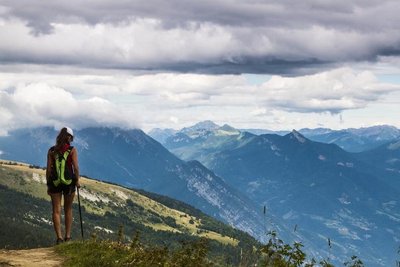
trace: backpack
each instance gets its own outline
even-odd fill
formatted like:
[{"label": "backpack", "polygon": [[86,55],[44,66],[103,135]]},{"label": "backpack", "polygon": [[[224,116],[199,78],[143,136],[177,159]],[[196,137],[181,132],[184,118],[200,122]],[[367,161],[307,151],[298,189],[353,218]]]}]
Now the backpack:
[{"label": "backpack", "polygon": [[73,148],[71,145],[63,154],[59,152],[55,152],[53,146],[50,150],[53,152],[54,156],[54,162],[53,166],[55,166],[55,168],[53,168],[53,183],[56,187],[60,185],[60,184],[69,185],[72,183],[74,177],[73,173],[73,169],[66,165],[67,161],[67,160]]}]

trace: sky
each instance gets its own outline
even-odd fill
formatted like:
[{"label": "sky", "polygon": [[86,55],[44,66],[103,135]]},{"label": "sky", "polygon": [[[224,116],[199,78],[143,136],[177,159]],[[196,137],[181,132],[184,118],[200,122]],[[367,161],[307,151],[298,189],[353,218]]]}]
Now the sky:
[{"label": "sky", "polygon": [[126,128],[138,128],[148,131],[153,128],[183,128],[205,120],[211,120],[221,125],[225,123],[237,128],[254,128],[274,130],[285,130],[323,127],[335,129],[356,128],[387,124],[400,128],[400,7],[400,0],[338,0],[332,1],[312,0],[248,1],[226,0],[179,1],[175,0],[122,1],[100,0],[96,1],[78,0],[60,1],[0,0],[0,135],[6,135],[12,130],[29,127],[50,126],[57,128],[67,125],[75,129],[94,126],[114,126]]}]

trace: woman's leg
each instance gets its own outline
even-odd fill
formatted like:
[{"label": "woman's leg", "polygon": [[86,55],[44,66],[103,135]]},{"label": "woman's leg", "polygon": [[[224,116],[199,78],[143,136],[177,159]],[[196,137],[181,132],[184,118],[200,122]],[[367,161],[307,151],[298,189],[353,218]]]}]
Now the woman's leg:
[{"label": "woman's leg", "polygon": [[71,230],[73,219],[72,210],[72,206],[75,194],[75,192],[70,193],[72,194],[65,194],[64,197],[64,203],[65,221],[65,239],[67,239],[71,238]]},{"label": "woman's leg", "polygon": [[52,202],[52,217],[54,229],[58,239],[62,239],[61,224],[61,202],[62,194],[60,193],[53,193],[51,194],[50,194]]}]

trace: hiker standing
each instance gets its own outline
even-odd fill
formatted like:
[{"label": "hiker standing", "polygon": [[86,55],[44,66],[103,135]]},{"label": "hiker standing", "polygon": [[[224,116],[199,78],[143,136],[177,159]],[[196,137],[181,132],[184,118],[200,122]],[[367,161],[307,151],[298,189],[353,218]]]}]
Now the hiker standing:
[{"label": "hiker standing", "polygon": [[[52,205],[52,217],[54,228],[57,238],[56,244],[58,244],[64,241],[69,241],[71,238],[71,230],[73,218],[72,215],[72,206],[76,189],[80,187],[79,178],[79,170],[77,150],[72,146],[70,145],[74,137],[73,131],[68,127],[63,127],[56,138],[56,144],[49,149],[47,157],[47,165],[46,174],[48,193],[51,197]],[[64,238],[61,229],[61,206],[62,196],[64,196],[65,233]]]}]

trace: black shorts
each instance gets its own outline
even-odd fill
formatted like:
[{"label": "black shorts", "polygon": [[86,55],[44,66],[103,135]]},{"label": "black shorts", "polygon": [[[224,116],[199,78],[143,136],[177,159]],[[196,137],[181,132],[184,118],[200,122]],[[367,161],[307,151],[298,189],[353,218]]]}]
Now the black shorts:
[{"label": "black shorts", "polygon": [[63,195],[70,195],[76,191],[76,186],[74,182],[73,181],[70,185],[60,184],[58,186],[54,186],[54,185],[52,182],[47,185],[49,194],[50,193],[63,193]]}]

